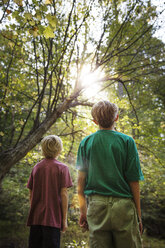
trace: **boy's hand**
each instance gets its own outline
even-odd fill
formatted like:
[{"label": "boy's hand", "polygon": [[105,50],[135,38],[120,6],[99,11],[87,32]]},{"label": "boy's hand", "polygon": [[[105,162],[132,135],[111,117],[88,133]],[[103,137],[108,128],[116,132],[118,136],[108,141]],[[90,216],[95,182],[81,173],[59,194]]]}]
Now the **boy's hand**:
[{"label": "boy's hand", "polygon": [[139,228],[141,236],[143,233],[143,225],[141,220],[139,223]]},{"label": "boy's hand", "polygon": [[79,223],[80,227],[82,228],[84,232],[88,230],[88,226],[87,219],[85,215],[81,214],[80,216]]},{"label": "boy's hand", "polygon": [[68,227],[67,220],[64,220],[62,223],[62,228],[61,230],[64,234],[65,232],[66,231]]}]

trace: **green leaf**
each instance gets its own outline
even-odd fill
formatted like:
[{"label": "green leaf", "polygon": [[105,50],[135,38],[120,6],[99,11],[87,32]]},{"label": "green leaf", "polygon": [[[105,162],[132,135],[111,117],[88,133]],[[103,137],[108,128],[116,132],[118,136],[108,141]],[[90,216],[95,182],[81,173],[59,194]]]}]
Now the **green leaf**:
[{"label": "green leaf", "polygon": [[47,39],[50,38],[54,38],[55,37],[55,33],[54,35],[52,28],[49,26],[47,26],[44,31],[43,33],[45,38]]},{"label": "green leaf", "polygon": [[14,1],[17,5],[22,7],[23,5],[22,1],[23,3],[23,0],[14,0]]},{"label": "green leaf", "polygon": [[56,16],[52,16],[51,14],[47,14],[47,16],[46,17],[49,22],[50,25],[54,28],[56,28],[57,24],[57,20]]},{"label": "green leaf", "polygon": [[45,0],[45,4],[47,5],[52,4],[52,0]]},{"label": "green leaf", "polygon": [[24,16],[27,20],[31,20],[33,17],[31,13],[27,12],[24,14]]},{"label": "green leaf", "polygon": [[40,35],[42,35],[45,29],[42,25],[38,25],[38,30]]},{"label": "green leaf", "polygon": [[41,14],[38,13],[35,15],[38,20],[40,21],[42,18]]},{"label": "green leaf", "polygon": [[34,26],[35,25],[35,21],[33,20],[32,20],[28,23],[30,23],[30,25]]},{"label": "green leaf", "polygon": [[0,135],[0,136],[4,136],[4,134],[1,130]]}]

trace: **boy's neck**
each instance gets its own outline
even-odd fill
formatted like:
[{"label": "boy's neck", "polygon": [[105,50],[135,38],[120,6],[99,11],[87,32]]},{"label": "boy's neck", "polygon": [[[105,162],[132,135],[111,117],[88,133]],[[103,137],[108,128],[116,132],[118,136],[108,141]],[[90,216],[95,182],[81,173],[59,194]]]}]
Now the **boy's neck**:
[{"label": "boy's neck", "polygon": [[99,130],[110,130],[115,131],[114,126],[108,128],[104,128],[100,126],[99,125]]}]

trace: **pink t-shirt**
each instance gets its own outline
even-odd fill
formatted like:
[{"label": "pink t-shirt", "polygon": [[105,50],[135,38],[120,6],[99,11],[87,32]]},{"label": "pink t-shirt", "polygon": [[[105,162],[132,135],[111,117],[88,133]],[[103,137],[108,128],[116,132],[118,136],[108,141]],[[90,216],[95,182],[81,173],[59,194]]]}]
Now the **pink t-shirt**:
[{"label": "pink t-shirt", "polygon": [[29,178],[27,186],[32,192],[32,198],[30,211],[27,223],[28,226],[35,225],[51,226],[54,227],[61,228],[62,219],[61,200],[60,194],[61,188],[66,187],[72,187],[72,182],[69,171],[68,167],[55,159],[44,159],[35,165]]}]

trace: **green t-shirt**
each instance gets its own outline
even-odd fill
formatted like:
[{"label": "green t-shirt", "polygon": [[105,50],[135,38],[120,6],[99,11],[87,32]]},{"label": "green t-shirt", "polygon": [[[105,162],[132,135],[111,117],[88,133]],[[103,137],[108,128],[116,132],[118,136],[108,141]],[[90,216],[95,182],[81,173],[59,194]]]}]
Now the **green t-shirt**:
[{"label": "green t-shirt", "polygon": [[110,130],[100,130],[82,139],[80,144],[77,156],[77,161],[76,165],[78,170],[87,172],[86,184],[84,193],[87,195],[93,194],[108,195],[119,197],[132,197],[132,195],[129,184],[128,182],[135,181],[144,180],[144,178],[140,166],[139,158],[135,142],[134,142],[133,138],[122,133]]}]

